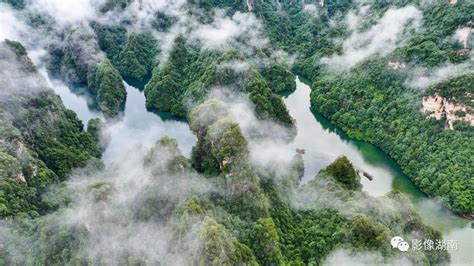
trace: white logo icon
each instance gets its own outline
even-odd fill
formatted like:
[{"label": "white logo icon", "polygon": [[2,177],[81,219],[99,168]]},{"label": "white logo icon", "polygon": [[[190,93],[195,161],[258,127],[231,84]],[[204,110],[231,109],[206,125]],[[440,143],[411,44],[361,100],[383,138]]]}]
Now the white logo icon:
[{"label": "white logo icon", "polygon": [[409,247],[409,244],[403,240],[403,238],[399,236],[396,236],[392,238],[390,242],[392,246],[392,248],[396,248],[403,252],[408,251]]}]

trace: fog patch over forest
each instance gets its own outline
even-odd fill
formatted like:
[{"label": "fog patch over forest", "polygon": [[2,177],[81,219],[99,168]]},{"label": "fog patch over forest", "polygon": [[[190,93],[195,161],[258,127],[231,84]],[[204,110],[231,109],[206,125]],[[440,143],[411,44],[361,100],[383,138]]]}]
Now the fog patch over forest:
[{"label": "fog patch over forest", "polygon": [[375,54],[385,55],[391,52],[414,30],[418,30],[421,25],[422,14],[415,6],[407,6],[396,9],[392,8],[386,11],[383,16],[367,29],[364,23],[370,14],[366,5],[359,9],[359,13],[349,12],[345,19],[347,24],[352,32],[350,36],[342,41],[343,51],[343,55],[335,55],[330,57],[322,58],[322,62],[326,64],[331,68],[336,70],[341,69],[349,69],[361,62],[365,59]]},{"label": "fog patch over forest", "polygon": [[[122,135],[124,123],[109,121],[101,131],[104,147],[113,151],[105,153],[105,169],[97,169],[93,166],[75,170],[62,185],[49,187],[50,192],[45,192],[51,203],[68,202],[65,206],[34,221],[43,226],[41,232],[25,237],[17,234],[17,225],[12,221],[2,221],[1,231],[2,241],[16,244],[8,246],[11,261],[20,264],[25,263],[22,253],[26,251],[34,256],[41,256],[49,250],[54,250],[56,243],[68,238],[75,255],[74,259],[87,258],[97,263],[120,264],[126,256],[153,263],[188,265],[202,250],[202,227],[208,222],[201,217],[182,217],[175,210],[192,197],[205,198],[211,191],[218,194],[227,193],[221,189],[215,189],[217,185],[190,169],[186,160],[177,149],[176,143],[167,139],[151,148],[153,134],[144,131],[142,135]],[[187,38],[204,49],[223,51],[233,47],[252,54],[254,49],[268,45],[268,40],[263,35],[260,23],[253,14],[236,13],[233,17],[226,16],[222,10],[216,10],[212,24],[203,24],[185,15],[183,6],[186,1],[154,5],[155,1],[135,1],[122,12],[111,11],[102,16],[96,11],[103,1],[81,1],[73,3],[46,0],[35,2],[23,11],[8,10],[8,16],[2,24],[17,25],[2,32],[1,38],[10,38],[23,42],[34,56],[36,64],[44,64],[44,52],[50,45],[69,46],[77,57],[79,64],[86,66],[97,63],[105,56],[99,48],[97,37],[89,25],[92,21],[103,23],[116,23],[117,18],[137,20],[129,30],[147,30],[154,16],[159,11],[186,20],[179,21],[167,32],[154,32],[165,42],[159,42],[162,53],[161,62],[166,62],[166,54],[171,48],[165,40],[173,40],[179,34],[192,34]],[[38,85],[38,76],[25,75],[14,62],[9,50],[2,51],[2,55],[10,60],[3,60],[2,75],[8,86],[2,88],[2,93],[24,89],[31,92],[25,84]],[[245,118],[239,117],[243,129],[250,135],[259,130],[275,127],[270,121],[264,128],[262,123],[258,124],[255,115]],[[28,21],[30,12],[45,15],[49,25],[45,28],[33,29],[21,20]],[[231,103],[231,108],[236,115],[242,111],[253,113],[248,100],[239,95],[239,103]],[[281,51],[275,56],[282,60],[288,55]],[[171,164],[178,167],[178,172],[168,170]],[[215,39],[223,30],[229,34]],[[182,234],[180,226],[189,226]],[[110,137],[121,137],[110,143]],[[61,37],[69,31],[68,38]],[[41,78],[46,89],[48,84]],[[217,97],[223,100],[230,100],[224,97]],[[144,7],[154,7],[151,11]],[[35,39],[43,40],[36,44]],[[20,81],[23,86],[16,86]]]},{"label": "fog patch over forest", "polygon": [[347,265],[369,265],[380,264],[393,266],[402,265],[410,266],[415,264],[406,258],[403,257],[399,258],[395,258],[388,260],[382,257],[380,254],[371,252],[352,252],[347,250],[341,249],[336,250],[327,257],[324,262],[324,265],[332,266]]},{"label": "fog patch over forest", "polygon": [[[181,216],[172,214],[174,209],[192,196],[200,198],[212,191],[214,186],[204,178],[190,171],[185,164],[174,140],[165,139],[153,146],[153,150],[145,149],[137,142],[122,142],[124,150],[127,150],[127,158],[113,163],[104,170],[78,169],[63,186],[50,188],[55,196],[49,200],[54,201],[63,196],[69,202],[67,206],[38,219],[39,224],[47,223],[47,227],[41,229],[52,237],[44,238],[36,234],[27,239],[15,234],[16,226],[7,221],[3,222],[1,228],[3,241],[15,239],[16,245],[8,245],[14,255],[15,248],[24,247],[28,252],[39,256],[47,250],[54,249],[55,242],[64,237],[73,237],[73,234],[80,234],[80,244],[71,239],[77,259],[86,257],[96,262],[118,264],[127,256],[151,263],[170,263],[180,265],[189,264],[202,244],[199,235],[203,221],[199,218],[187,217],[193,221],[191,227],[177,237],[178,226],[185,226]],[[25,259],[18,250],[17,257],[10,258],[21,265]],[[168,170],[171,164],[176,164],[181,170],[177,172]],[[61,229],[65,232],[72,235],[61,235]],[[173,162],[178,159],[184,162]],[[183,242],[185,247],[178,245]]]},{"label": "fog patch over forest", "polygon": [[469,59],[462,63],[458,64],[446,63],[440,66],[434,68],[416,67],[410,68],[408,72],[408,76],[406,81],[406,85],[414,88],[421,89],[425,89],[431,85],[435,84],[441,81],[461,75],[467,73],[474,71],[474,52],[470,51],[469,55]]},{"label": "fog patch over forest", "polygon": [[[288,128],[270,119],[259,119],[256,117],[254,104],[250,101],[246,95],[236,93],[227,88],[215,88],[208,94],[208,99],[217,99],[225,103],[228,107],[230,112],[235,120],[239,125],[244,135],[249,142],[250,158],[253,163],[268,170],[273,171],[276,177],[282,177],[288,174],[288,169],[292,159],[297,152],[292,148],[288,142],[295,134],[294,130]],[[234,67],[233,69],[239,69]]]},{"label": "fog patch over forest", "polygon": [[1,102],[8,102],[12,103],[16,100],[20,99],[26,95],[35,94],[48,89],[48,85],[45,79],[39,75],[31,74],[35,71],[35,67],[26,54],[19,57],[15,53],[21,53],[24,51],[18,51],[14,52],[4,43],[0,43],[0,82],[1,86],[0,95]]},{"label": "fog patch over forest", "polygon": [[50,0],[37,0],[28,5],[29,12],[33,12],[35,14],[45,15],[56,21],[56,26],[62,28],[76,24],[86,23],[98,17],[97,7],[107,1],[105,0],[80,0],[72,1]]},{"label": "fog patch over forest", "polygon": [[[119,95],[124,102],[117,116],[88,121],[95,127],[86,130],[72,112],[68,113],[74,127],[88,138],[97,130],[101,146],[96,159],[66,175],[63,181],[49,187],[43,195],[51,211],[33,218],[1,220],[0,229],[1,243],[13,243],[6,247],[12,263],[23,264],[36,257],[47,262],[50,254],[61,254],[73,264],[88,261],[98,264],[144,263],[185,265],[209,262],[201,259],[206,256],[220,262],[276,264],[285,262],[295,255],[296,246],[303,243],[291,241],[306,238],[305,230],[314,230],[317,239],[335,239],[317,225],[315,221],[345,230],[344,245],[355,245],[357,234],[352,231],[353,223],[361,221],[377,234],[377,253],[355,253],[344,249],[324,250],[327,264],[336,265],[352,261],[356,263],[408,263],[412,260],[394,258],[385,238],[390,233],[404,231],[411,222],[421,235],[431,233],[411,209],[405,198],[395,192],[385,197],[374,198],[360,191],[360,183],[352,165],[341,156],[332,166],[342,167],[342,171],[331,172],[330,166],[316,175],[314,180],[300,187],[299,182],[304,159],[289,143],[296,133],[294,123],[276,88],[271,87],[272,80],[264,75],[264,67],[270,68],[276,62],[282,65],[273,76],[288,74],[291,81],[294,77],[290,70],[298,55],[272,47],[262,18],[251,12],[236,11],[232,14],[222,7],[206,10],[183,0],[177,1],[139,0],[108,8],[107,1],[82,0],[72,3],[56,0],[39,0],[19,11],[6,7],[5,17],[0,18],[0,38],[10,38],[24,43],[33,60],[47,80],[21,70],[21,65],[17,65],[10,50],[0,50],[2,84],[1,97],[20,92],[30,93],[40,86],[60,86],[72,82],[93,84],[102,76],[114,78],[111,87],[133,90],[143,96],[176,85],[182,94],[170,99],[174,106],[162,112],[178,112],[188,121],[196,140],[191,156],[184,156],[173,136],[157,138],[167,132],[162,125],[147,125],[136,130],[129,130],[130,122],[140,123],[138,116],[127,116],[126,98],[132,93]],[[385,56],[393,51],[421,26],[421,11],[413,6],[389,9],[375,19],[373,25],[364,23],[370,11],[362,5],[357,12],[349,11],[344,21],[351,31],[347,38],[337,40],[342,46],[342,53],[323,57],[322,62],[330,69],[347,70],[375,55]],[[144,93],[128,85],[107,51],[102,46],[99,31],[102,25],[111,31],[123,29],[124,46],[137,35],[143,34],[157,48],[149,65],[152,70],[143,75],[143,81],[151,78]],[[409,83],[421,87],[427,86],[418,76],[436,80],[469,67],[469,62],[454,66],[446,65],[435,71],[421,68]],[[73,65],[83,72],[60,68],[65,77],[57,84],[45,69],[52,53],[62,54],[61,60],[72,59]],[[319,12],[317,6],[307,5],[303,12]],[[438,261],[449,260],[449,255],[442,253]],[[427,257],[420,253],[414,260],[419,262]],[[117,49],[121,55],[137,51]],[[391,254],[390,260],[381,256],[384,251]],[[156,97],[160,100],[168,96],[164,92]],[[173,51],[177,46],[179,55],[173,58]],[[150,93],[151,83],[159,89]],[[39,26],[30,28],[33,19]],[[302,228],[301,219],[310,225]],[[30,232],[28,237],[20,231]]]},{"label": "fog patch over forest", "polygon": [[0,16],[0,25],[3,25],[0,28],[0,39],[2,40],[6,39],[17,40],[24,40],[31,33],[33,29],[24,22],[22,20],[21,16],[17,12],[13,11],[11,7],[5,3],[0,3],[0,8],[2,11],[2,16]]}]

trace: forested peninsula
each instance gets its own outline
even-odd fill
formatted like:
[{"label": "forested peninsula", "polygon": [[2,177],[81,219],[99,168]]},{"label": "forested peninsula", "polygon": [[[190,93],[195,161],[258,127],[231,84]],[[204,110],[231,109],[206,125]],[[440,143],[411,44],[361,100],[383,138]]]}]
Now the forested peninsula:
[{"label": "forested peninsula", "polygon": [[[277,153],[298,135],[297,123],[283,100],[297,89],[297,75],[311,86],[311,111],[322,116],[349,137],[375,145],[394,160],[417,188],[441,206],[463,217],[474,217],[474,70],[472,46],[474,3],[466,0],[450,1],[232,1],[210,0],[195,1],[121,0],[81,1],[72,4],[54,0],[1,0],[0,63],[0,265],[301,265],[380,264],[447,265],[452,261],[449,249],[410,249],[406,253],[391,245],[391,238],[400,235],[410,245],[420,239],[443,240],[442,228],[436,228],[420,215],[411,197],[396,189],[376,198],[363,188],[364,173],[344,153],[312,175],[313,179],[302,183],[306,162],[319,159],[305,155],[305,147]],[[86,104],[91,119],[80,119],[79,111],[67,109],[65,93],[59,93],[58,84]],[[147,118],[128,116],[138,100],[132,97],[143,97],[144,113],[157,117],[164,123],[151,128]],[[167,131],[159,126],[182,129]]]}]

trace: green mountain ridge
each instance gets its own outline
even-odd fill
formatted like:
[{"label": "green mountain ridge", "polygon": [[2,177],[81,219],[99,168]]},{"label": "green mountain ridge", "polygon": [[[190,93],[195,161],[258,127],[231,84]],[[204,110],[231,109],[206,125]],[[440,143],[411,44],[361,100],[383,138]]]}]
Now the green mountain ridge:
[{"label": "green mountain ridge", "polygon": [[[18,42],[6,40],[0,44],[1,74],[3,82],[0,89],[0,265],[93,265],[106,264],[129,265],[324,265],[335,254],[346,253],[353,259],[362,254],[371,254],[374,264],[412,263],[418,265],[448,265],[451,257],[447,250],[409,250],[404,252],[392,247],[390,241],[393,236],[401,236],[411,245],[417,239],[443,240],[441,231],[426,224],[403,192],[393,191],[375,198],[363,192],[358,171],[345,156],[340,157],[320,171],[307,184],[299,184],[305,171],[301,150],[277,169],[261,167],[252,161],[250,142],[263,140],[286,143],[296,135],[296,121],[291,116],[280,95],[296,90],[295,73],[311,81],[311,109],[321,114],[351,137],[374,144],[394,159],[421,190],[459,215],[474,215],[474,149],[472,124],[457,120],[449,130],[446,113],[438,120],[421,111],[424,97],[439,95],[451,103],[466,105],[465,111],[455,114],[462,117],[472,113],[472,37],[464,45],[456,38],[458,29],[472,26],[473,2],[460,0],[456,3],[413,1],[322,1],[324,5],[307,1],[184,1],[155,9],[147,1],[109,0],[93,8],[102,19],[84,19],[79,23],[62,24],[29,6],[31,2],[2,0],[27,17],[28,25],[47,36],[54,36],[54,41],[48,42],[46,60],[48,74],[72,86],[86,86],[106,120],[92,119],[85,128],[74,111],[65,108],[60,98],[48,85],[28,56],[26,48]],[[128,96],[123,79],[143,84],[147,110],[169,113],[186,121],[197,140],[188,159],[182,154],[175,139],[163,135],[145,154],[128,153],[126,160],[105,165],[101,159],[107,132],[120,120]],[[237,100],[244,97],[257,126],[271,123],[287,133],[283,138],[275,132],[247,136],[227,99]],[[410,10],[410,15],[400,13],[401,34],[387,38],[380,47],[373,43],[377,34],[390,34],[383,22],[386,14]],[[421,90],[412,86],[422,75],[418,73],[429,73],[430,84]],[[354,51],[360,53],[344,65],[330,64]],[[369,39],[351,43],[351,38],[384,28]],[[436,74],[447,68],[455,74],[437,79]],[[116,148],[130,149],[127,143],[118,143]]]}]

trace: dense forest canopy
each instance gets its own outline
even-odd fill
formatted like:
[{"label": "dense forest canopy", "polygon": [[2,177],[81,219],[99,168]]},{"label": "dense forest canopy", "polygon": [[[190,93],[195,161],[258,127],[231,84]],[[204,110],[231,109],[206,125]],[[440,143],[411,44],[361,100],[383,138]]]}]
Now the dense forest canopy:
[{"label": "dense forest canopy", "polygon": [[[444,130],[451,121],[443,117],[453,115],[472,114],[472,82],[468,79],[474,72],[472,61],[472,37],[459,35],[459,29],[471,29],[474,4],[470,1],[459,1],[455,4],[450,4],[446,1],[436,1],[432,3],[422,3],[416,8],[408,2],[397,2],[399,6],[376,4],[370,7],[363,6],[355,10],[341,10],[340,14],[331,15],[329,3],[327,13],[319,8],[320,17],[307,19],[296,23],[294,31],[288,31],[299,46],[308,47],[307,57],[295,64],[295,71],[314,82],[311,99],[313,108],[328,118],[352,137],[368,141],[383,149],[400,164],[403,169],[424,192],[431,196],[440,198],[447,206],[459,213],[472,214],[474,209],[473,199],[474,164],[471,158],[474,151],[472,130],[473,122],[454,118],[454,130]],[[466,104],[451,110],[440,108],[441,119],[428,119],[426,112],[420,111],[424,96],[436,93],[445,97],[447,102]],[[288,12],[276,15],[263,9],[269,18],[280,17],[289,21],[305,12],[292,5],[287,5]],[[390,29],[387,18],[394,23],[404,23],[406,32],[396,32]],[[271,38],[283,47],[292,45],[279,34],[269,34]],[[326,41],[333,42],[333,37],[344,38],[343,44],[329,45],[338,49],[330,52]],[[338,65],[339,70],[331,68],[331,64],[339,64],[342,58],[347,66],[353,60],[357,61],[350,69]],[[311,25],[326,29],[308,35],[308,31],[299,31]],[[335,22],[333,16],[345,18],[339,27],[330,25]],[[396,35],[392,38],[381,34],[377,37],[376,31],[389,31]],[[370,42],[367,46],[358,47],[356,40]],[[381,45],[375,38],[380,38],[388,45]],[[360,28],[366,31],[358,34]],[[396,13],[397,18],[389,16]],[[397,38],[401,39],[390,45]]]},{"label": "dense forest canopy", "polygon": [[[397,190],[380,197],[372,197],[362,190],[359,171],[343,154],[316,174],[311,181],[301,184],[304,168],[304,149],[291,154],[292,159],[273,167],[264,167],[253,161],[250,142],[288,143],[296,134],[296,121],[290,114],[281,96],[296,90],[296,74],[311,82],[311,109],[321,114],[353,138],[372,143],[387,153],[422,191],[460,215],[474,216],[473,68],[472,35],[474,3],[468,0],[448,1],[232,1],[204,0],[200,1],[112,0],[66,2],[54,0],[19,1],[1,0],[0,5],[0,81],[0,264],[11,265],[115,264],[136,265],[150,264],[205,265],[305,265],[334,264],[347,259],[355,263],[444,265],[451,261],[447,250],[414,250],[401,252],[390,245],[392,236],[403,236],[408,243],[416,239],[442,239],[441,232],[424,222],[406,195]],[[147,110],[186,122],[197,140],[189,157],[182,153],[174,136],[163,136],[150,147],[111,142],[110,133],[123,118],[129,90],[130,83],[143,93]],[[101,112],[105,117],[82,122],[74,111],[66,109],[60,97],[54,93],[49,78],[61,81],[74,93],[89,97],[91,107]],[[128,152],[126,158],[111,162],[102,158],[110,145]]]}]

